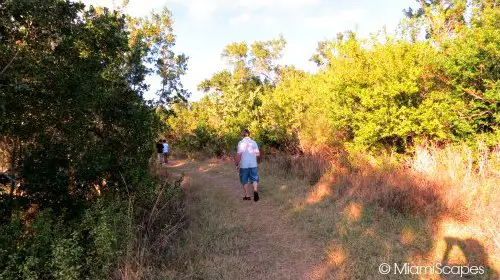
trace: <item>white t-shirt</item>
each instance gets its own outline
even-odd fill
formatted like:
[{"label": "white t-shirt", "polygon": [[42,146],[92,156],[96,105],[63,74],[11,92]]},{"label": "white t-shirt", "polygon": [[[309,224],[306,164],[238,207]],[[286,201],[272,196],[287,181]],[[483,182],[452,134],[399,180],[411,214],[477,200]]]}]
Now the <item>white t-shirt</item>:
[{"label": "white t-shirt", "polygon": [[249,137],[245,137],[245,138],[241,140],[238,144],[237,153],[241,155],[240,168],[253,168],[257,167],[257,161],[256,154],[259,153],[259,149],[257,143]]},{"label": "white t-shirt", "polygon": [[163,147],[163,153],[168,153],[169,147],[170,146],[166,143],[162,143]]}]

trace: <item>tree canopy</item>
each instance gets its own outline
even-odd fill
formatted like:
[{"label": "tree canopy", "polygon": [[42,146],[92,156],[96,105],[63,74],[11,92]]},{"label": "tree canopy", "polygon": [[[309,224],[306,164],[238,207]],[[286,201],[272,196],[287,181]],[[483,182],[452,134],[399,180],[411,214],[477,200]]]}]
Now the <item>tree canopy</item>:
[{"label": "tree canopy", "polygon": [[[229,68],[200,83],[200,89],[210,94],[202,100],[187,107],[176,108],[178,115],[203,114],[200,124],[181,125],[195,130],[201,125],[219,142],[230,143],[244,126],[250,128],[258,140],[269,146],[296,151],[319,144],[342,145],[350,149],[380,151],[388,149],[403,153],[417,143],[427,141],[442,143],[461,141],[473,142],[480,138],[493,145],[499,138],[500,91],[499,87],[500,41],[499,35],[500,13],[496,1],[440,1],[417,1],[421,7],[417,10],[407,9],[395,36],[382,32],[368,39],[359,38],[355,32],[349,31],[337,34],[335,39],[319,42],[317,51],[310,59],[320,67],[313,75],[278,62],[286,43],[283,37],[249,45],[245,42],[230,43],[222,52],[222,58],[229,62]],[[182,143],[182,135],[189,135],[189,131],[177,132],[178,122],[189,122],[190,117],[181,119],[171,118],[169,122],[172,134]]]},{"label": "tree canopy", "polygon": [[[122,200],[145,197],[154,192],[155,185],[149,171],[149,163],[161,124],[155,110],[158,106],[166,106],[186,100],[189,95],[180,82],[180,76],[186,72],[187,55],[172,52],[175,41],[170,10],[166,9],[144,18],[133,18],[120,12],[98,7],[86,7],[81,3],[63,0],[6,0],[0,2],[0,143],[8,156],[2,158],[2,167],[16,181],[16,185],[8,190],[0,189],[0,279],[60,279],[60,275],[79,280],[85,275],[99,279],[106,278],[123,243],[117,241],[123,228],[111,226],[110,220],[120,221],[128,209],[120,209]],[[145,79],[151,73],[162,78],[162,88],[157,92],[157,101],[147,101],[142,97],[149,87]],[[106,212],[103,205],[111,205],[111,212]],[[35,223],[29,213],[38,215]],[[60,222],[66,223],[67,227],[56,226]]]}]

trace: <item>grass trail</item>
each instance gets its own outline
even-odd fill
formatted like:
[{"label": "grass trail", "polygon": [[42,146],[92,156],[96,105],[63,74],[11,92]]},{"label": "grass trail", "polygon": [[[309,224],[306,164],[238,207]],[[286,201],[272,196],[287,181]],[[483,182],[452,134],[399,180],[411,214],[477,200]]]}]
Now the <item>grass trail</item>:
[{"label": "grass trail", "polygon": [[[239,184],[236,170],[226,162],[218,161],[201,162],[173,161],[169,170],[174,174],[185,174],[183,186],[187,195],[187,212],[189,224],[185,238],[175,253],[183,263],[177,264],[184,268],[183,275],[186,279],[310,279],[310,270],[323,255],[323,250],[298,229],[292,225],[288,214],[274,205],[267,196],[268,187],[264,186],[261,190],[261,201],[242,201],[242,192]],[[173,274],[175,278],[180,276]]]},{"label": "grass trail", "polygon": [[[452,239],[439,233],[437,221],[424,216],[401,215],[379,206],[371,204],[351,194],[348,187],[352,182],[330,181],[328,174],[315,184],[289,174],[272,163],[266,162],[261,165],[260,202],[243,201],[237,171],[231,162],[220,160],[190,161],[185,160],[175,160],[170,163],[168,169],[173,178],[185,174],[182,186],[186,194],[186,208],[188,225],[182,239],[173,248],[171,262],[165,265],[165,277],[172,279],[388,279],[461,279],[451,276],[441,276],[434,274],[418,275],[380,274],[378,268],[381,263],[407,263],[424,266],[444,262],[448,265],[458,265],[475,258],[483,264],[495,266],[495,260],[488,260],[489,253],[478,243],[471,239],[458,240],[457,246]],[[470,276],[465,279],[497,279],[498,273],[492,269],[485,275]]]}]

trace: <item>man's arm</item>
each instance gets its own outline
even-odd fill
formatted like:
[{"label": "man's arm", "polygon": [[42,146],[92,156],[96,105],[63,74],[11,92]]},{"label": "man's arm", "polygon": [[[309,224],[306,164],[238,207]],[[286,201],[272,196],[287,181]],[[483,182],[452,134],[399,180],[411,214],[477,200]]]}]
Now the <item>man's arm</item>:
[{"label": "man's arm", "polygon": [[240,166],[239,165],[241,161],[242,154],[241,153],[237,153],[235,165],[236,163],[236,166]]},{"label": "man's arm", "polygon": [[239,165],[241,161],[242,156],[242,152],[243,152],[241,147],[241,143],[238,143],[237,150],[237,155],[235,161],[236,166],[239,167]]}]

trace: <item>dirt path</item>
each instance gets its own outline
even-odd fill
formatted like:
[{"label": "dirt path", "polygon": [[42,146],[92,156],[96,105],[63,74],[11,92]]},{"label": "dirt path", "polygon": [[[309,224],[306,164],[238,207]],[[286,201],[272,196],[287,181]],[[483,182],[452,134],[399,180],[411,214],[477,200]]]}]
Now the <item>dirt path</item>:
[{"label": "dirt path", "polygon": [[237,172],[231,162],[217,161],[212,160],[199,162],[175,160],[169,164],[169,171],[175,175],[184,174],[183,187],[187,195],[187,209],[189,225],[188,235],[180,255],[187,260],[185,264],[188,279],[317,279],[314,268],[321,262],[324,255],[324,249],[316,245],[302,232],[294,227],[290,220],[290,216],[266,197],[266,188],[272,187],[263,185],[260,191],[262,199],[258,202],[242,200],[242,192],[238,179]]}]

